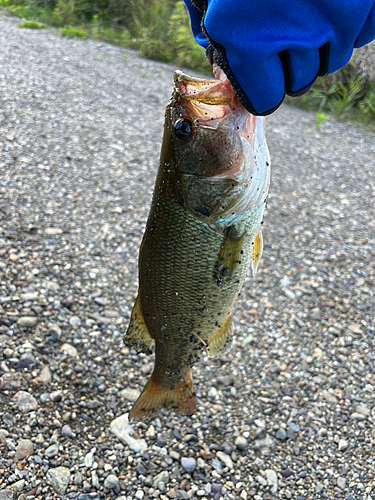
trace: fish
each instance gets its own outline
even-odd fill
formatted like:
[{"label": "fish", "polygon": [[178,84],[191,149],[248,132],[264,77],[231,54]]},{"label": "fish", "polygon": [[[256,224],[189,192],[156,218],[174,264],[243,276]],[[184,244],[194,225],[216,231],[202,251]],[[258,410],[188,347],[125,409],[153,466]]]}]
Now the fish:
[{"label": "fish", "polygon": [[150,353],[155,344],[155,360],[153,372],[129,413],[129,418],[135,420],[148,418],[163,408],[170,408],[186,415],[192,415],[197,407],[192,375],[192,367],[204,352],[216,356],[226,353],[232,342],[232,309],[250,266],[255,275],[262,254],[263,244],[261,226],[266,205],[270,180],[270,161],[265,136],[265,118],[251,115],[240,103],[227,79],[199,79],[175,70],[173,94],[166,108],[164,130],[159,166],[150,210],[139,253],[139,288],[125,337],[125,344],[139,353]]}]

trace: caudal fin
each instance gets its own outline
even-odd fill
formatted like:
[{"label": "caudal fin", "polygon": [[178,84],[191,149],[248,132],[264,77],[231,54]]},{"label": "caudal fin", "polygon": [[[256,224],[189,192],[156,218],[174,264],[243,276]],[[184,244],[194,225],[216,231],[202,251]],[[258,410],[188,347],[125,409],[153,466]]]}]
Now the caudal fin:
[{"label": "caudal fin", "polygon": [[195,412],[196,404],[191,371],[190,369],[184,381],[180,382],[171,388],[165,388],[155,383],[153,373],[151,376],[138,399],[135,403],[129,414],[129,418],[136,420],[147,418],[155,413],[162,408],[172,408],[182,414],[192,414]]}]

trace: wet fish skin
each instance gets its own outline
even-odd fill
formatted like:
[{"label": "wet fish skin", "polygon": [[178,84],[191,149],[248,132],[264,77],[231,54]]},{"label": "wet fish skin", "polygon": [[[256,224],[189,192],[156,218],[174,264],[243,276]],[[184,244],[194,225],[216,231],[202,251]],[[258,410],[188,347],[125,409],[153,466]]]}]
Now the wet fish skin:
[{"label": "wet fish skin", "polygon": [[160,163],[151,207],[139,254],[139,291],[125,339],[126,344],[146,353],[155,341],[155,364],[153,373],[130,413],[131,418],[145,418],[164,406],[189,414],[195,411],[195,396],[192,381],[191,367],[206,347],[211,355],[223,352],[231,340],[231,310],[242,285],[252,258],[256,266],[261,254],[261,239],[258,235],[263,216],[269,184],[269,163],[262,119],[251,116],[240,106],[228,82],[196,80],[181,74],[175,74],[175,90],[167,107]]}]

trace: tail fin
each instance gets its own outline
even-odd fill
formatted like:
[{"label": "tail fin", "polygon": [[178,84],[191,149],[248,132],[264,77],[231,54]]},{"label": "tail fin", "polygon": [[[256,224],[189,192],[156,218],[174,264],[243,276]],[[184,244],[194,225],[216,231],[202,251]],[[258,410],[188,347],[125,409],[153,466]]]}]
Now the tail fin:
[{"label": "tail fin", "polygon": [[192,378],[192,373],[190,369],[184,380],[171,388],[162,387],[154,382],[154,374],[152,374],[138,399],[135,403],[129,414],[129,418],[136,420],[147,418],[162,408],[171,408],[175,409],[182,414],[193,414],[195,411],[196,404]]}]

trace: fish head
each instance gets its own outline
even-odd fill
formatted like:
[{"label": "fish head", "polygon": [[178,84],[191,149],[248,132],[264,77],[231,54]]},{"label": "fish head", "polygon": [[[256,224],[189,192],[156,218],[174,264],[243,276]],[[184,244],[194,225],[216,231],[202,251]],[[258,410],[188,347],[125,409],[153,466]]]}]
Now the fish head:
[{"label": "fish head", "polygon": [[174,161],[180,180],[180,189],[186,207],[199,218],[211,222],[245,213],[251,206],[255,206],[267,195],[269,180],[269,159],[264,137],[264,119],[250,114],[239,101],[228,80],[197,79],[176,71],[174,76],[175,86],[171,101],[167,108],[166,122],[170,132]]}]

